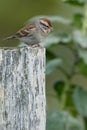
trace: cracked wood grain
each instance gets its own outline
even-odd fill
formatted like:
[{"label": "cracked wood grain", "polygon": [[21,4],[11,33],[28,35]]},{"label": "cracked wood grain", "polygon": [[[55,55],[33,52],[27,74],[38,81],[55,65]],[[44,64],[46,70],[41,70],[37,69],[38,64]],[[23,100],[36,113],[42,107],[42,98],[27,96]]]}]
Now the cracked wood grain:
[{"label": "cracked wood grain", "polygon": [[46,119],[45,108],[46,103],[45,98],[45,49],[43,48],[35,48],[25,47],[23,48],[19,48],[9,49],[1,48],[0,51],[0,130],[45,130],[45,123]]}]

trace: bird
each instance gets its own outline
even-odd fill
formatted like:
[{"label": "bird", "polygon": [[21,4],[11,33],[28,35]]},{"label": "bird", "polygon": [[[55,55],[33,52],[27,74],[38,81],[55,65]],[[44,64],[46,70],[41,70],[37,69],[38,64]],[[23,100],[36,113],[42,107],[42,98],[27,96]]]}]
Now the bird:
[{"label": "bird", "polygon": [[4,40],[17,39],[21,42],[23,42],[28,45],[31,46],[41,46],[41,44],[40,44],[44,38],[45,39],[48,35],[49,33],[53,31],[53,27],[51,22],[52,21],[47,18],[42,17],[44,18],[39,18],[35,21],[32,23],[26,25],[14,34],[4,39]]}]

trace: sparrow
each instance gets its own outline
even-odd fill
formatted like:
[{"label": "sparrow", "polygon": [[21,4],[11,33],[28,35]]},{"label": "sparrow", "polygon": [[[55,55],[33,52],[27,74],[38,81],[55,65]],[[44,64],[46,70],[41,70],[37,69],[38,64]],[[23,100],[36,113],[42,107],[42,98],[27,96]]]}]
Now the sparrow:
[{"label": "sparrow", "polygon": [[40,46],[41,41],[47,37],[49,33],[53,31],[53,27],[51,21],[47,18],[39,18],[39,19],[32,23],[28,24],[22,28],[14,34],[4,39],[6,40],[15,39],[19,39],[19,41],[23,42],[28,45],[32,46],[35,45]]}]

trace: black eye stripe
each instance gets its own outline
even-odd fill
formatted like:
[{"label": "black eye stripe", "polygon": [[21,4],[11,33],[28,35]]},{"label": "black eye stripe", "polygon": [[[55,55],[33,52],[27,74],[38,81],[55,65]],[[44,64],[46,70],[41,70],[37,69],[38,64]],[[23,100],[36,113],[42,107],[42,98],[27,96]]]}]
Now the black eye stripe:
[{"label": "black eye stripe", "polygon": [[46,27],[50,27],[49,26],[41,22],[39,23]]}]

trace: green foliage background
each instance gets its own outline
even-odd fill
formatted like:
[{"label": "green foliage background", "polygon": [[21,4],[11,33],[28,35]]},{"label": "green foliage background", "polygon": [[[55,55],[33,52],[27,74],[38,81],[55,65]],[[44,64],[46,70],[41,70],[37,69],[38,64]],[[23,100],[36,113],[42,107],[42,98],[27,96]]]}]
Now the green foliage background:
[{"label": "green foliage background", "polygon": [[52,20],[54,27],[54,32],[42,43],[46,48],[46,60],[47,58],[46,72],[47,86],[46,84],[47,106],[47,124],[46,126],[47,130],[87,130],[87,2],[84,0],[48,0],[44,1],[38,0],[37,1],[33,0],[27,1],[29,0],[23,1],[24,0],[15,1],[9,0],[5,1],[0,0],[0,44],[2,46],[16,46],[18,45],[18,41],[13,41],[5,42],[1,40],[2,39],[10,34],[14,33],[15,32],[21,27],[22,23],[26,21],[29,17],[34,17],[31,20],[37,19],[36,18],[44,15],[48,17]]}]

